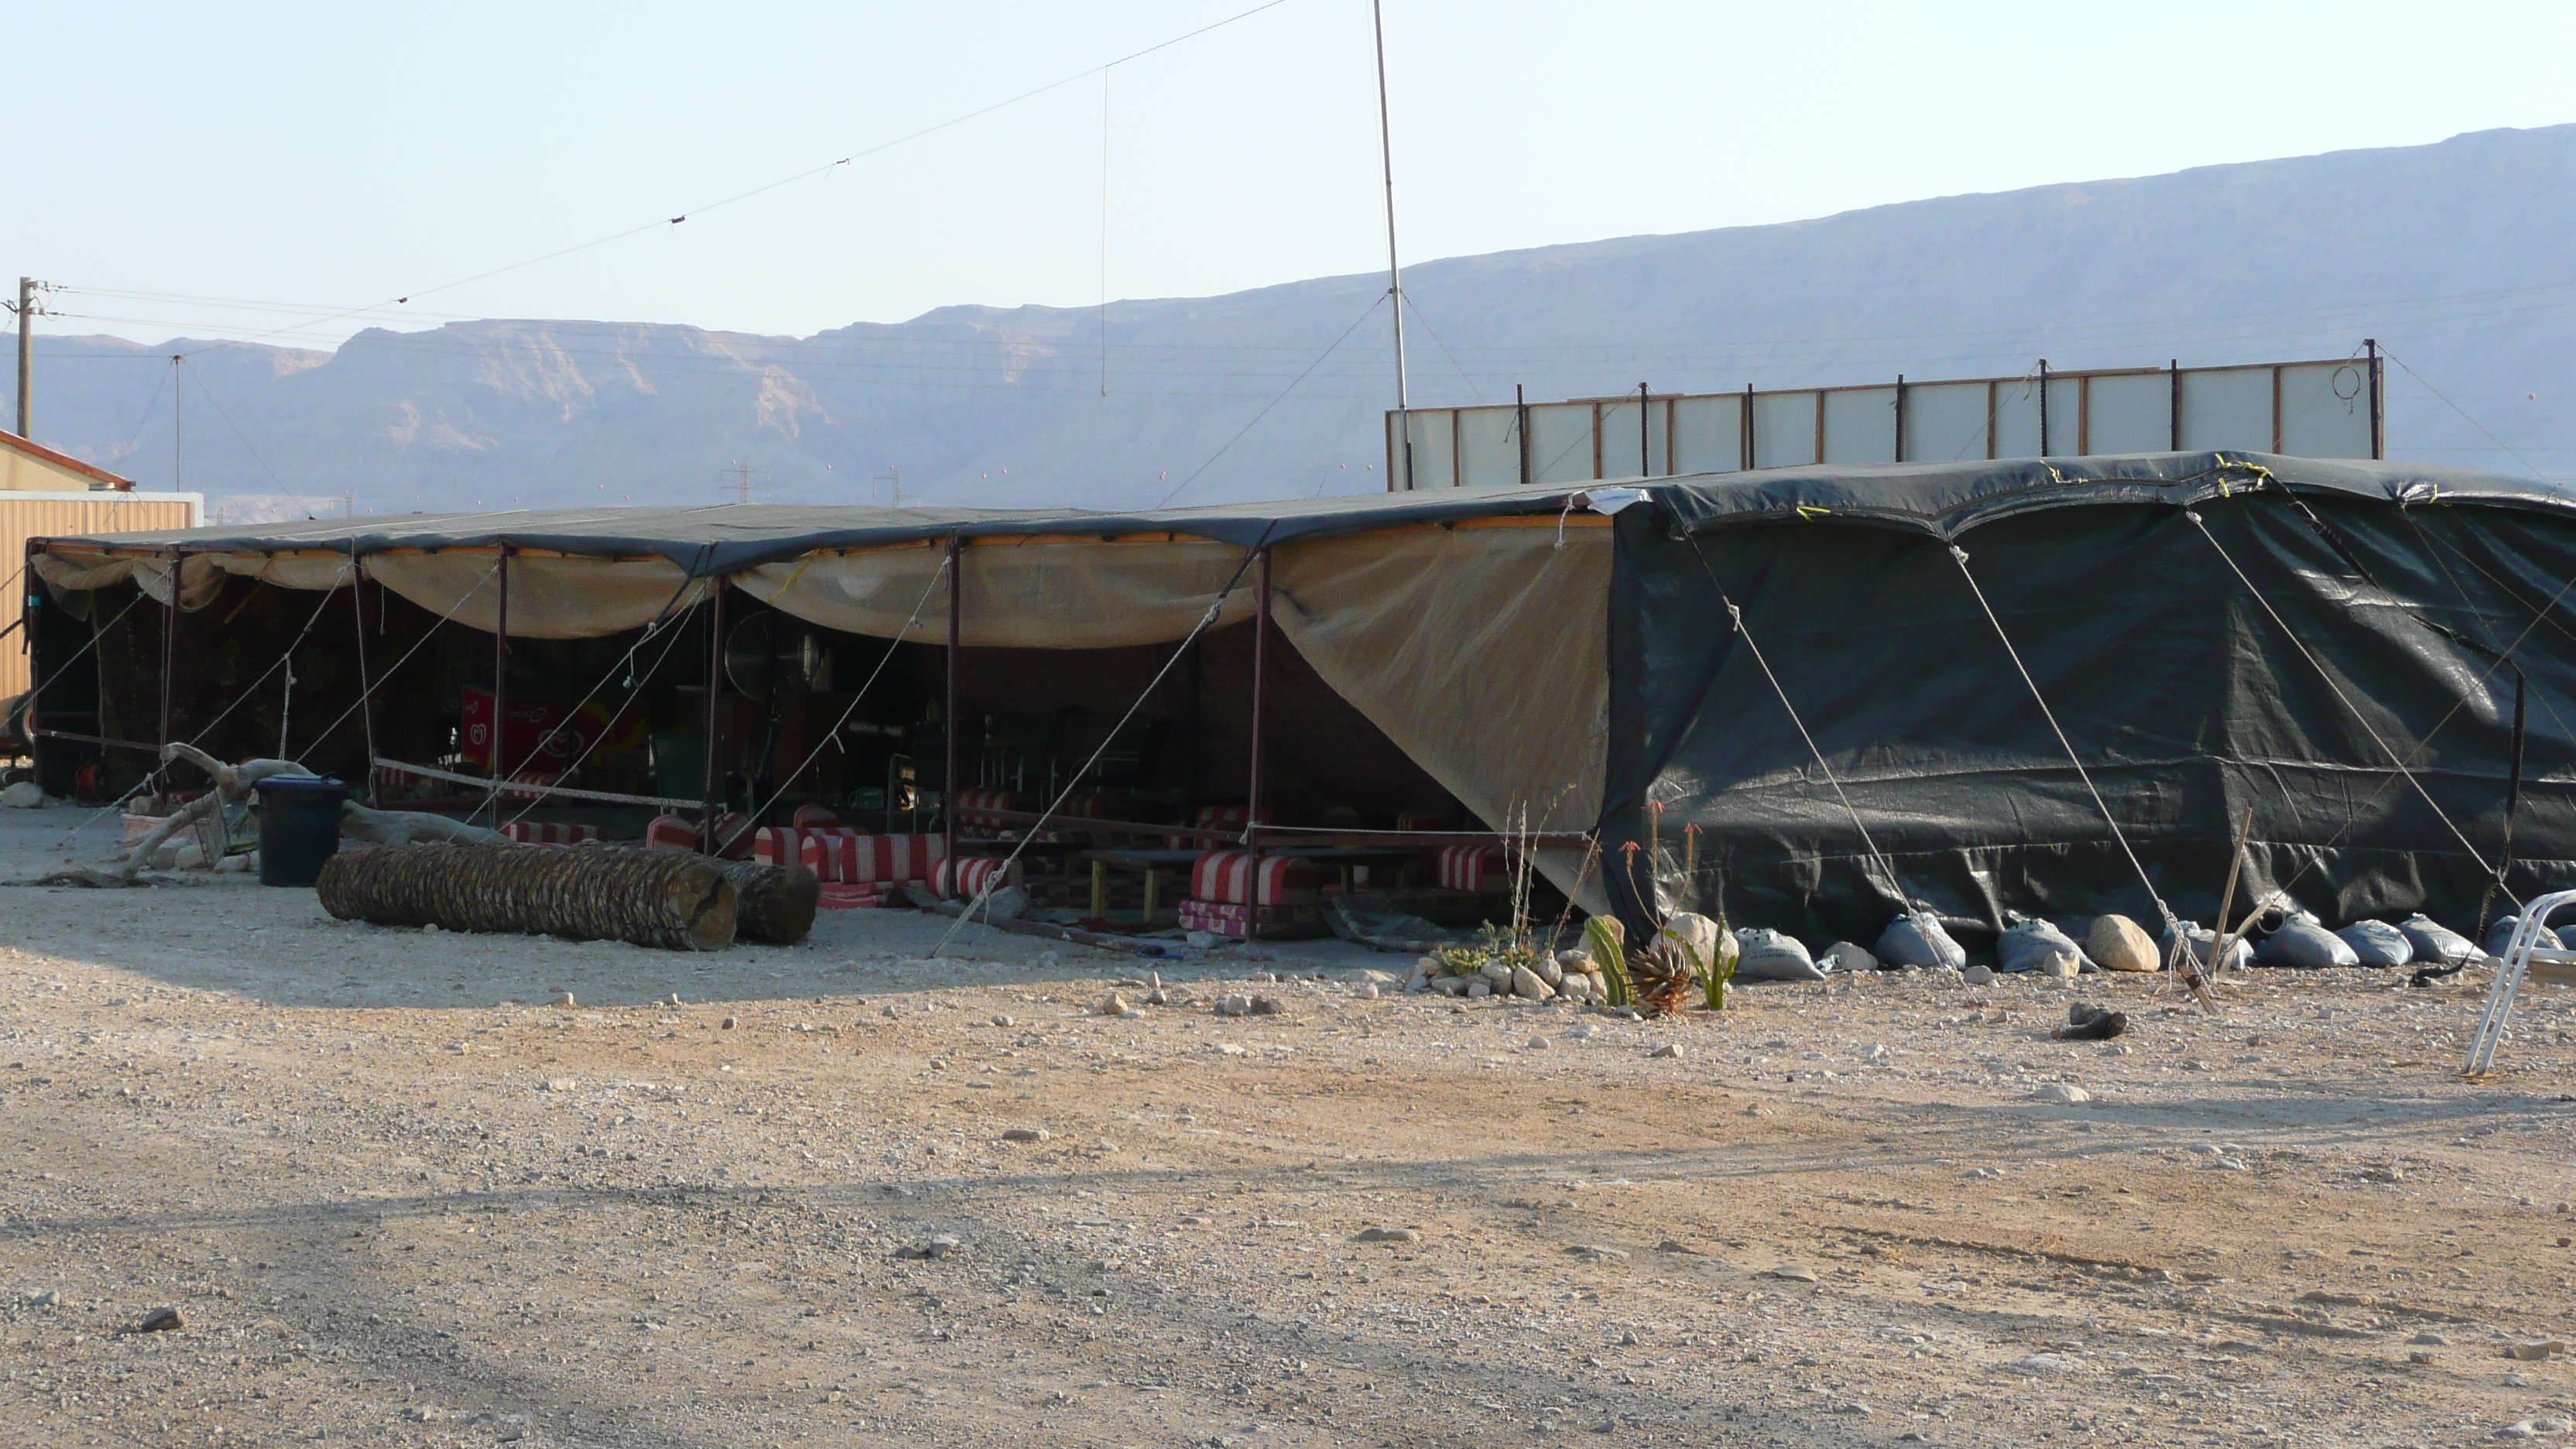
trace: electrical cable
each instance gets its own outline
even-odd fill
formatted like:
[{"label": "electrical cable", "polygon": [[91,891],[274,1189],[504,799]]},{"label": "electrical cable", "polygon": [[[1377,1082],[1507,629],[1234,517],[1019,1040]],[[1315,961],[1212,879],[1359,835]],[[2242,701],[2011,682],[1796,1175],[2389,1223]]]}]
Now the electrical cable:
[{"label": "electrical cable", "polygon": [[1157,503],[1156,509],[1169,507],[1174,499],[1202,475],[1285,399],[1364,322],[1387,300],[1381,293],[1370,304],[1311,364],[1265,405],[1240,429]]},{"label": "electrical cable", "polygon": [[[702,601],[692,601],[676,619],[669,619],[667,632],[663,627],[669,610],[697,579],[687,578],[621,658],[605,672],[569,711],[566,718],[578,715],[621,668],[628,672],[627,694],[604,726],[590,737],[579,754],[556,775],[556,784],[568,783],[599,745],[612,734],[645,685],[658,675]],[[635,656],[656,634],[666,632],[669,637],[660,654],[639,679],[631,672]],[[520,810],[494,828],[504,829],[520,820],[555,792],[555,784],[536,787]],[[485,798],[468,816],[468,821],[488,803],[498,818],[498,797],[511,781],[494,781]],[[496,728],[495,741],[498,749],[501,734]],[[546,741],[541,739],[537,748],[542,749]]]}]

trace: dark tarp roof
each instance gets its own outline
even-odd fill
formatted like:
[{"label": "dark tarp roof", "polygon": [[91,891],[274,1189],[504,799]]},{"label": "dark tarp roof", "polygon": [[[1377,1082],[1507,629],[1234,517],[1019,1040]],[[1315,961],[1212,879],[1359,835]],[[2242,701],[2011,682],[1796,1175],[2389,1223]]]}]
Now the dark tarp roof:
[{"label": "dark tarp roof", "polygon": [[697,574],[728,573],[822,549],[868,547],[930,538],[1041,533],[1107,535],[1170,530],[1246,547],[1410,524],[1561,511],[1585,488],[1648,485],[1667,515],[1689,531],[1735,524],[1833,516],[1949,537],[1987,522],[2037,509],[2138,502],[2178,503],[2222,495],[2268,477],[2297,490],[2408,502],[2463,501],[2576,510],[2576,491],[2562,485],[2421,465],[2296,459],[2260,454],[2202,452],[2057,459],[1791,468],[1542,487],[1481,487],[1120,513],[1061,509],[890,508],[814,505],[725,505],[408,515],[96,536],[62,540],[86,545],[240,551],[487,547],[503,544],[592,556],[659,554]]}]

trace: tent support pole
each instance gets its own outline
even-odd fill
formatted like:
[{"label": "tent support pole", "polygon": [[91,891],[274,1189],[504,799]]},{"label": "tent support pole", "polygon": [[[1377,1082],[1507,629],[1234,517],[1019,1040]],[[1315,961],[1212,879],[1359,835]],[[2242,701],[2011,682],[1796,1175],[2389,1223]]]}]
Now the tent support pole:
[{"label": "tent support pole", "polygon": [[[943,716],[945,738],[941,796],[941,819],[952,888],[962,882],[962,865],[959,861],[956,803],[959,797],[960,736],[959,701],[960,650],[962,635],[962,535],[951,535],[948,551],[948,632],[945,665]],[[966,893],[958,888],[955,893],[962,899]]]},{"label": "tent support pole", "polygon": [[1251,699],[1250,756],[1245,843],[1250,856],[1248,903],[1245,931],[1246,941],[1259,938],[1262,797],[1264,780],[1264,721],[1268,670],[1267,660],[1271,615],[1271,549],[1263,547],[1256,562],[1255,626]]},{"label": "tent support pole", "polygon": [[2384,459],[2384,399],[2382,381],[2383,366],[2376,338],[2367,338],[2364,345],[2367,352],[2367,376],[2370,434],[2370,457],[2374,460]]},{"label": "tent support pole", "polygon": [[710,585],[703,730],[704,752],[702,775],[702,850],[711,857],[719,851],[718,828],[723,629],[723,579],[715,578]]},{"label": "tent support pole", "polygon": [[505,543],[499,549],[496,571],[498,590],[494,640],[492,737],[487,758],[493,787],[491,798],[497,826],[500,808],[500,785],[507,780],[504,760],[508,701],[507,684],[509,608],[509,562],[511,550]]},{"label": "tent support pole", "polygon": [[174,707],[174,688],[177,626],[180,609],[180,585],[184,550],[173,548],[171,552],[171,598],[165,617],[160,674],[159,732],[158,744],[165,750],[173,739]]},{"label": "tent support pole", "polygon": [[374,761],[378,757],[375,733],[376,705],[373,696],[373,682],[368,671],[365,641],[366,627],[363,606],[363,581],[355,540],[351,544],[350,572],[356,652],[361,692],[359,704],[367,759],[365,797],[371,808],[382,808]]}]

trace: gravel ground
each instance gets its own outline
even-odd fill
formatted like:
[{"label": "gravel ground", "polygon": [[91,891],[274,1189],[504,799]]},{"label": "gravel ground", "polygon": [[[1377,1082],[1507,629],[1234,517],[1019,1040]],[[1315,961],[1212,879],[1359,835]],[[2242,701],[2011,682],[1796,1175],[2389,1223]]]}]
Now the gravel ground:
[{"label": "gravel ground", "polygon": [[[1740,990],[1727,1013],[1648,1024],[1562,1007],[1366,995],[1350,950],[1223,951],[1161,964],[969,928],[941,960],[922,960],[948,922],[897,911],[831,913],[806,946],[694,957],[622,947],[380,929],[328,921],[309,893],[202,876],[152,891],[8,890],[0,970],[0,1418],[13,1444],[862,1445],[1495,1445],[1607,1434],[1651,1444],[2445,1444],[2559,1434],[2576,1401],[2568,1360],[2509,1353],[2569,1333],[2576,1057],[2566,991],[2535,987],[2491,1079],[2462,1084],[2454,1071],[2484,980],[2420,991],[2368,970],[2230,983],[2217,1017],[2182,1009],[2154,980],[2090,977],[2071,991],[1920,975]],[[60,867],[69,810],[0,818],[0,879]],[[2046,1037],[2079,998],[2129,1011],[2131,1034],[2108,1044]],[[1105,1018],[1100,998],[1153,966],[1194,1001]],[[1209,1002],[1234,990],[1278,997],[1280,1016],[1219,1018]],[[2049,1083],[2080,1084],[2091,1102],[2037,1101]],[[162,1307],[181,1328],[131,1332]]]}]

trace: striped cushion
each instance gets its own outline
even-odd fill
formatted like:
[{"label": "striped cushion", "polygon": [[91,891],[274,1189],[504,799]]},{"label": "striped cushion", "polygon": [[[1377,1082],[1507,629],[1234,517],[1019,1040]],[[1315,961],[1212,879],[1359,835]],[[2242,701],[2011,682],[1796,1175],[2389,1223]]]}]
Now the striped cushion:
[{"label": "striped cushion", "polygon": [[1300,857],[1270,854],[1260,858],[1257,875],[1250,851],[1220,850],[1202,854],[1192,868],[1190,898],[1206,902],[1265,905],[1314,903],[1326,878],[1325,873]]},{"label": "striped cushion", "polygon": [[1007,789],[993,788],[974,788],[957,791],[957,820],[962,825],[994,826],[1003,823],[990,812],[1002,811],[1031,812],[1035,806],[1026,796]]},{"label": "striped cushion", "polygon": [[825,883],[867,884],[896,882],[926,884],[945,853],[944,837],[934,834],[883,835],[866,833],[846,827],[803,831],[792,827],[765,827],[755,833],[754,856],[771,864],[801,864]]},{"label": "striped cushion", "polygon": [[839,827],[841,823],[837,814],[825,806],[809,803],[798,807],[792,815],[791,826],[801,829],[819,829]]},{"label": "striped cushion", "polygon": [[864,909],[879,908],[883,903],[883,888],[875,884],[826,883],[820,887],[817,908],[825,910]]},{"label": "striped cushion", "polygon": [[751,827],[751,817],[740,811],[723,811],[716,816],[715,835],[718,856],[725,859],[744,860],[752,858],[756,832]]},{"label": "striped cushion", "polygon": [[1238,939],[1245,938],[1255,920],[1266,933],[1296,926],[1309,926],[1321,916],[1317,908],[1310,906],[1255,906],[1192,899],[1183,901],[1178,910],[1178,925],[1185,930],[1201,931]]},{"label": "striped cushion", "polygon": [[1486,889],[1485,875],[1489,869],[1499,868],[1504,860],[1500,847],[1488,845],[1454,845],[1440,847],[1436,854],[1438,884],[1443,888],[1478,893]]},{"label": "striped cushion", "polygon": [[[934,882],[935,893],[942,899],[971,898],[989,888],[999,890],[1004,883],[1004,862],[1001,858],[965,857],[957,861],[943,860],[939,862]],[[963,868],[952,871],[952,866]]]},{"label": "striped cushion", "polygon": [[528,844],[565,845],[602,840],[601,828],[595,825],[552,822],[511,821],[502,826],[501,833],[509,840]]},{"label": "striped cushion", "polygon": [[644,842],[650,848],[673,849],[694,852],[699,848],[699,831],[695,823],[674,815],[665,814],[655,817],[646,827]]}]

